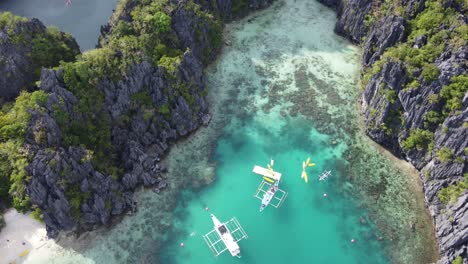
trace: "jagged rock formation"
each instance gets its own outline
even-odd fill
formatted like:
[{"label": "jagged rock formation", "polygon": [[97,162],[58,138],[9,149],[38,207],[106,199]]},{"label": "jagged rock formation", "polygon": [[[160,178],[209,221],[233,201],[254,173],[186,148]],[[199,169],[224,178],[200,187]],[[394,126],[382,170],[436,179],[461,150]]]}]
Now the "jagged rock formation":
[{"label": "jagged rock formation", "polygon": [[[208,1],[174,1],[166,6],[129,0],[122,2],[107,26],[101,28],[100,49],[83,54],[74,62],[62,64],[59,70],[42,69],[38,90],[45,96],[36,108],[27,110],[29,117],[19,157],[25,154],[29,163],[24,171],[31,179],[25,179],[28,197],[20,197],[21,206],[26,206],[31,199],[33,207],[41,210],[49,237],[56,237],[60,231],[80,232],[110,223],[113,217],[135,209],[136,205],[133,199],[133,190],[142,185],[161,190],[168,186],[163,174],[167,169],[158,163],[173,141],[189,134],[210,120],[205,95],[204,67],[215,58],[221,47],[222,39],[222,22],[244,15],[249,11],[267,6],[271,0],[236,1],[234,5],[230,0]],[[156,23],[141,26],[143,14],[134,16],[135,12],[145,13],[145,17],[153,16],[158,19]],[[123,37],[132,40],[120,47]],[[26,82],[35,81],[32,77]]]},{"label": "jagged rock formation", "polygon": [[[28,20],[16,17],[8,13],[2,13],[0,20],[0,106],[5,102],[12,100],[18,96],[21,90],[31,90],[38,79],[41,66],[49,67],[58,65],[60,60],[68,61],[73,59],[75,55],[79,53],[79,48],[76,42],[71,36],[46,27],[39,20],[35,19]],[[53,55],[47,54],[39,54],[52,51],[53,50],[44,50],[51,48],[58,53]],[[46,47],[42,41],[50,42],[50,46]],[[52,56],[45,60],[44,56]]]},{"label": "jagged rock formation", "polygon": [[[447,264],[456,259],[464,258],[463,263],[468,263],[468,195],[467,189],[468,156],[468,84],[464,76],[468,73],[468,57],[467,36],[460,29],[467,30],[467,6],[461,1],[440,1],[404,0],[395,2],[363,0],[340,1],[336,0],[319,0],[323,3],[336,9],[339,16],[335,31],[364,46],[362,62],[364,68],[363,83],[365,87],[361,101],[363,108],[367,134],[374,140],[387,148],[397,155],[410,161],[421,173],[427,205],[434,221],[441,257],[438,263]],[[441,38],[437,38],[445,33],[449,34]]]}]

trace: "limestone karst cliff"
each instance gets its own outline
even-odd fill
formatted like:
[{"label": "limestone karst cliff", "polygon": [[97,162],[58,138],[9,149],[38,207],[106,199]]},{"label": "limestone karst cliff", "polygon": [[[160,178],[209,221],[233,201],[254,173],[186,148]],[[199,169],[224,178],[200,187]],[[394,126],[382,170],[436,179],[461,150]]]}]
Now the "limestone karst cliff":
[{"label": "limestone karst cliff", "polygon": [[[75,60],[65,60],[58,65],[43,64],[44,67],[59,66],[53,69],[42,68],[35,87],[17,97],[15,102],[3,108],[0,120],[0,157],[6,166],[0,167],[2,174],[6,176],[8,198],[18,210],[34,209],[36,215],[42,215],[49,236],[56,237],[61,230],[79,232],[110,223],[112,217],[134,209],[133,191],[142,184],[159,190],[167,187],[164,177],[165,168],[158,163],[173,141],[188,135],[200,126],[209,122],[208,106],[205,100],[206,90],[203,72],[204,67],[216,57],[222,45],[222,27],[224,22],[245,15],[251,10],[267,7],[271,1],[164,1],[128,1],[120,2],[108,25],[103,27],[99,43],[100,48],[78,55]],[[16,113],[21,113],[21,122],[15,119]],[[33,81],[39,74],[30,77],[27,82]],[[16,61],[10,62],[6,66],[13,66]]]},{"label": "limestone karst cliff", "polygon": [[390,150],[396,155],[410,161],[420,172],[420,177],[423,182],[426,202],[434,221],[441,257],[440,263],[450,263],[457,258],[468,259],[468,94],[468,19],[467,15],[468,7],[466,1],[439,1],[411,0],[389,1],[354,0],[347,1],[333,0],[320,0],[325,4],[336,9],[339,17],[335,28],[336,32],[363,46],[362,67],[362,81],[363,91],[361,101],[366,127],[366,133],[374,140]]}]

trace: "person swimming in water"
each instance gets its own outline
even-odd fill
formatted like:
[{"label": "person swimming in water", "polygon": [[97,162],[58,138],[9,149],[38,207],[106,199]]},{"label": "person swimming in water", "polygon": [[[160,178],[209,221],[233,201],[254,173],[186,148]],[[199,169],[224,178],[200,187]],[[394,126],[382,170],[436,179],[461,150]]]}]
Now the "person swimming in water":
[{"label": "person swimming in water", "polygon": [[71,0],[66,0],[66,5],[69,6],[71,5]]}]

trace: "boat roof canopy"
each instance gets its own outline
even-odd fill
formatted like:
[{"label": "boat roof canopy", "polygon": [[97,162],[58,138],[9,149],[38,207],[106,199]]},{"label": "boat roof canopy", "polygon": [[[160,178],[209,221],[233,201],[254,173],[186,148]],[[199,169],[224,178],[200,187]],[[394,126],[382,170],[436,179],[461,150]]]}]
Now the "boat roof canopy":
[{"label": "boat roof canopy", "polygon": [[272,171],[269,170],[269,169],[256,165],[255,165],[253,169],[253,172],[262,176],[263,176],[274,179],[274,180],[279,181],[281,178],[282,174],[278,172]]}]

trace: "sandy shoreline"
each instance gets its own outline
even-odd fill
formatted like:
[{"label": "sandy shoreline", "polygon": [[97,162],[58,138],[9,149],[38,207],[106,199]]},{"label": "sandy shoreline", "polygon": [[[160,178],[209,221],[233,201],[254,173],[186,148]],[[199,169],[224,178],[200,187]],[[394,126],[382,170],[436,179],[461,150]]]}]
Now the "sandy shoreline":
[{"label": "sandy shoreline", "polygon": [[28,215],[19,213],[14,209],[9,209],[4,215],[6,225],[0,233],[0,264],[15,263],[23,263],[29,256],[31,252],[42,247],[46,244],[47,240],[45,225],[33,219]]},{"label": "sandy shoreline", "polygon": [[15,264],[24,263],[55,263],[95,263],[92,260],[85,257],[81,254],[70,248],[65,248],[56,243],[53,239],[48,239],[45,225],[33,219],[28,215],[19,213],[14,209],[9,209],[4,215],[6,225],[0,233],[0,264],[8,264],[14,262]]},{"label": "sandy shoreline", "polygon": [[362,106],[361,99],[356,102],[355,106],[359,114],[358,121],[361,132],[364,136],[368,144],[376,148],[376,149],[409,177],[410,188],[414,191],[413,193],[418,202],[418,209],[421,215],[423,215],[421,225],[431,226],[430,240],[426,242],[427,246],[431,248],[432,258],[435,262],[440,258],[436,235],[435,232],[435,227],[426,204],[425,196],[422,182],[419,176],[419,171],[408,161],[397,157],[387,149],[370,138],[365,132],[366,127],[365,125],[363,113],[364,110]]}]

